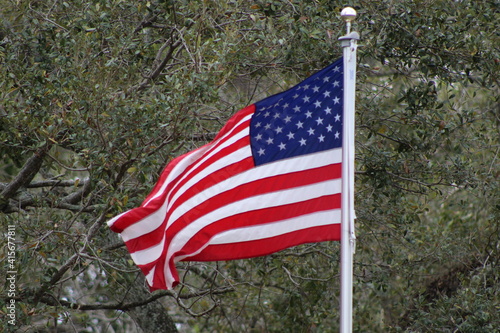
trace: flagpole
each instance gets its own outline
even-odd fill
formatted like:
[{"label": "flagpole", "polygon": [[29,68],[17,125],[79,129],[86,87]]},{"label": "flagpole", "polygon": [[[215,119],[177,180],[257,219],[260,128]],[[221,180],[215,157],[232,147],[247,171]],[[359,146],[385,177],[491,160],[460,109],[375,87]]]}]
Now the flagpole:
[{"label": "flagpole", "polygon": [[356,32],[351,32],[351,23],[356,17],[356,12],[352,7],[347,7],[342,10],[341,15],[347,26],[347,34],[339,38],[343,50],[344,72],[344,84],[343,103],[344,107],[343,124],[343,143],[342,192],[342,212],[341,235],[341,281],[340,304],[340,333],[352,333],[352,328],[353,263],[353,256],[355,249],[355,242],[354,221],[355,217],[354,208],[354,151],[355,95],[356,71],[356,55],[357,41],[360,35]]}]

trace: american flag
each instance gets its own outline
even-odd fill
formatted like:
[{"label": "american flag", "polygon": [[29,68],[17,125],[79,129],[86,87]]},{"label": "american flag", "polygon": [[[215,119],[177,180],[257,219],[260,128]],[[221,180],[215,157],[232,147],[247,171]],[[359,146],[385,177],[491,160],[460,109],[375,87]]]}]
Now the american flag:
[{"label": "american flag", "polygon": [[339,60],[288,90],[255,103],[241,110],[231,117],[212,142],[176,158],[166,166],[153,190],[140,206],[117,216],[108,222],[111,229],[121,235],[134,261],[145,275],[151,290],[172,288],[180,281],[175,264],[180,261],[211,261],[240,259],[266,255],[300,244],[340,239],[343,96],[343,60]]}]

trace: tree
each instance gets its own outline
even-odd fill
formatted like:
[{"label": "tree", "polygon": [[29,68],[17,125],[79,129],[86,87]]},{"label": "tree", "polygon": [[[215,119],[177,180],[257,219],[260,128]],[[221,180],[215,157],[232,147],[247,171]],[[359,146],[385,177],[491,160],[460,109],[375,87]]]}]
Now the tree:
[{"label": "tree", "polygon": [[[345,31],[338,14],[344,3],[324,1],[156,1],[136,2],[101,0],[47,3],[38,1],[18,2],[2,1],[0,36],[0,141],[0,219],[4,234],[14,230],[15,258],[7,247],[1,248],[2,272],[11,259],[16,269],[16,326],[6,324],[6,329],[25,331],[131,332],[135,331],[310,332],[338,332],[338,274],[339,246],[335,243],[309,244],[252,260],[211,263],[184,263],[179,267],[183,282],[174,290],[148,293],[140,274],[119,239],[106,228],[106,220],[141,203],[167,161],[210,140],[229,116],[251,102],[289,87],[342,54],[337,39]],[[490,332],[500,325],[498,303],[500,194],[498,165],[500,118],[498,76],[500,64],[497,27],[500,9],[495,1],[356,1],[359,16],[353,25],[362,35],[358,64],[356,186],[358,239],[355,260],[355,331],[437,331]],[[2,315],[8,315],[9,283],[0,290]]]}]

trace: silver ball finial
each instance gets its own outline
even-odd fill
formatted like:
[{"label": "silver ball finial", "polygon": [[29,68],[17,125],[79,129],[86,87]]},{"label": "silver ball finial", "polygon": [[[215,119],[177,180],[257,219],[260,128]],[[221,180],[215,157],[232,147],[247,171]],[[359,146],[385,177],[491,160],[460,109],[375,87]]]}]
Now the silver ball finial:
[{"label": "silver ball finial", "polygon": [[355,9],[351,7],[345,7],[341,12],[341,16],[345,22],[351,22],[356,19],[357,14]]}]

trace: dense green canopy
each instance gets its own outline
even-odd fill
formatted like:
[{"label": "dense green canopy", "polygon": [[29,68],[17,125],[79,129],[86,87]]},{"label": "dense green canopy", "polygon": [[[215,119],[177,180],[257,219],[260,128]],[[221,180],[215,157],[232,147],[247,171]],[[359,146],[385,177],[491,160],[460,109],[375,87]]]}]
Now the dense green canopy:
[{"label": "dense green canopy", "polygon": [[[293,85],[342,55],[338,38],[346,32],[338,13],[347,3],[336,1],[188,1],[184,0],[0,1],[0,217],[2,237],[0,256],[1,272],[16,271],[13,290],[7,274],[0,283],[0,315],[7,332],[338,332],[339,308],[339,243],[330,242],[304,245],[265,257],[227,262],[202,263],[192,262],[179,265],[182,282],[174,291],[149,292],[120,239],[104,224],[110,217],[141,204],[168,160],[208,142],[233,113],[252,102]],[[361,34],[358,62],[356,113],[356,175],[357,251],[355,255],[354,330],[361,332],[495,332],[500,326],[500,187],[500,47],[500,7],[497,0],[351,1],[359,15],[352,27]],[[13,299],[15,303],[15,326],[8,322]]]}]

